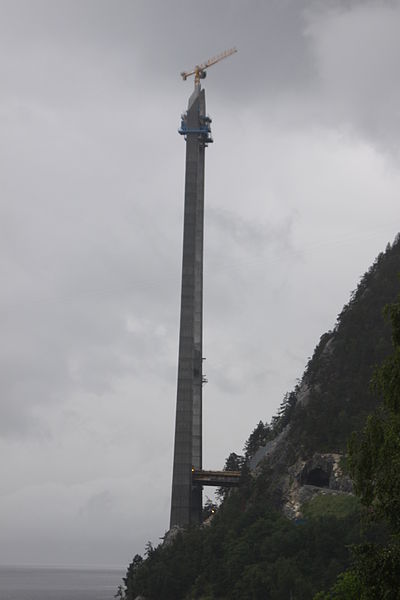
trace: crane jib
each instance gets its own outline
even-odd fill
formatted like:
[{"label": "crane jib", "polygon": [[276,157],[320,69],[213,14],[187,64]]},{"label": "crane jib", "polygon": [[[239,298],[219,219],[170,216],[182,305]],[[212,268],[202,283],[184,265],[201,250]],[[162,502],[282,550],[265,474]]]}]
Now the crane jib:
[{"label": "crane jib", "polygon": [[231,55],[237,52],[237,48],[232,48],[210,59],[204,63],[196,66],[191,71],[181,72],[181,75],[184,81],[191,75],[195,75],[195,86],[199,84],[201,79],[206,78],[206,69]]}]

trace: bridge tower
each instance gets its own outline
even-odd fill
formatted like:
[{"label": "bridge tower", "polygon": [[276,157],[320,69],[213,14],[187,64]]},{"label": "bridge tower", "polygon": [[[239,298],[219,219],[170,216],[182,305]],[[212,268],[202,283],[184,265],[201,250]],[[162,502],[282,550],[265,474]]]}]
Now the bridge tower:
[{"label": "bridge tower", "polygon": [[180,328],[175,433],[170,527],[178,526],[182,527],[201,522],[202,506],[202,485],[194,482],[193,474],[202,470],[202,392],[203,376],[202,372],[203,272],[204,190],[205,149],[212,141],[210,124],[211,120],[206,113],[205,90],[201,89],[200,80],[206,76],[205,69],[236,51],[232,49],[196,67],[190,72],[181,73],[184,80],[190,75],[195,75],[195,84],[193,92],[189,99],[187,112],[183,115],[179,132],[186,141],[185,193]]}]

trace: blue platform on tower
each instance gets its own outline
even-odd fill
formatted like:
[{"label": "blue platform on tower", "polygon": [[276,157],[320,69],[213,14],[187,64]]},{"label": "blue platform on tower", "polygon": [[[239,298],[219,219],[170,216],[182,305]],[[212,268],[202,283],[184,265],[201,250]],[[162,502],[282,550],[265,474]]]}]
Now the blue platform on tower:
[{"label": "blue platform on tower", "polygon": [[193,134],[202,136],[204,139],[204,143],[208,144],[209,143],[213,143],[213,139],[211,136],[211,126],[210,128],[211,118],[209,117],[203,117],[203,124],[198,128],[188,128],[186,123],[185,116],[183,116],[181,122],[181,126],[179,130],[178,129],[179,134],[185,136]]}]

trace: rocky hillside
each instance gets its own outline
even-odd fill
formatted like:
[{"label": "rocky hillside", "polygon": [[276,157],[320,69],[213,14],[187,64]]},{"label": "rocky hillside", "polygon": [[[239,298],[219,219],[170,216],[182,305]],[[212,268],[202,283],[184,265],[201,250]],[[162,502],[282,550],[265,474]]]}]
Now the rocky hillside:
[{"label": "rocky hillside", "polygon": [[372,393],[370,383],[374,370],[391,351],[391,330],[383,315],[384,306],[395,301],[400,291],[400,240],[398,236],[393,245],[388,245],[385,252],[380,254],[352,294],[349,302],[338,316],[336,326],[322,336],[306,369],[300,384],[290,395],[290,405],[284,404],[281,413],[271,424],[272,438],[264,446],[260,446],[250,461],[252,469],[266,477],[272,477],[274,484],[274,499],[288,516],[299,516],[301,504],[317,493],[351,492],[351,481],[345,474],[343,457],[350,434],[361,429],[367,416],[377,406],[378,398]]},{"label": "rocky hillside", "polygon": [[362,428],[367,416],[380,402],[370,389],[370,381],[376,366],[391,353],[391,329],[382,315],[384,306],[395,301],[400,291],[400,237],[376,258],[338,317],[335,328],[322,336],[298,386],[284,398],[277,415],[270,423],[259,423],[246,442],[244,458],[232,454],[227,461],[227,468],[242,467],[242,486],[224,497],[221,506],[205,526],[178,533],[171,543],[154,548],[149,543],[144,558],[136,555],[128,570],[124,595],[128,600],[143,597],[148,600],[233,599],[310,600],[318,591],[329,588],[335,580],[349,565],[349,545],[360,541],[359,503],[352,493],[352,483],[346,472],[346,444],[351,433]]}]

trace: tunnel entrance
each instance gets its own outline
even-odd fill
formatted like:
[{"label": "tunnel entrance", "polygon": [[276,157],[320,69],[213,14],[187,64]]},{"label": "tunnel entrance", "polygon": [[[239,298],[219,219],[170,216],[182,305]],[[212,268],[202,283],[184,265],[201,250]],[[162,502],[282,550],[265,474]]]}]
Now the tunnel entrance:
[{"label": "tunnel entrance", "polygon": [[329,480],[330,478],[328,473],[319,467],[313,469],[306,474],[305,481],[304,483],[307,485],[312,485],[318,487],[329,487]]}]

